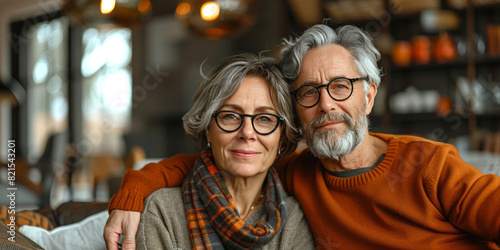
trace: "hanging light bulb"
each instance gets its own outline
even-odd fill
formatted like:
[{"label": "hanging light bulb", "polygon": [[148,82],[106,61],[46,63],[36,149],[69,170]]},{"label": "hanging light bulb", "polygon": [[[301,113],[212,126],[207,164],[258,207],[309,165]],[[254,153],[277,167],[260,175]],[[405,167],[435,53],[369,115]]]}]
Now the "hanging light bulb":
[{"label": "hanging light bulb", "polygon": [[182,2],[177,5],[175,15],[179,18],[183,18],[190,14],[191,10],[191,6],[190,3],[184,2]]},{"label": "hanging light bulb", "polygon": [[210,39],[220,39],[225,37],[242,33],[249,27],[255,23],[256,15],[256,4],[254,0],[181,0],[177,6],[175,16],[180,19],[193,31]]},{"label": "hanging light bulb", "polygon": [[114,0],[101,0],[101,13],[104,14],[108,14],[112,12],[115,7],[116,1]]},{"label": "hanging light bulb", "polygon": [[202,19],[206,21],[213,21],[217,19],[219,15],[220,11],[220,9],[219,5],[215,2],[207,2],[203,4],[200,10],[200,14]]},{"label": "hanging light bulb", "polygon": [[129,0],[125,1],[109,0],[67,0],[63,2],[62,11],[69,17],[73,24],[76,24],[82,26],[93,26],[110,23],[119,26],[132,28],[141,24],[148,18],[152,8],[150,0]]},{"label": "hanging light bulb", "polygon": [[142,14],[146,14],[150,12],[152,7],[151,2],[150,0],[144,0],[140,1],[137,7],[138,11]]}]

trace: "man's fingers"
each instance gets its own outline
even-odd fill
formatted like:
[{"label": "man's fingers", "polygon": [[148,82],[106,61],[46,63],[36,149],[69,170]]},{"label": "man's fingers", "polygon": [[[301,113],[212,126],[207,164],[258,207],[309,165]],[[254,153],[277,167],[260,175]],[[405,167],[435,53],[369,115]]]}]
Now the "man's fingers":
[{"label": "man's fingers", "polygon": [[110,214],[110,215],[107,221],[103,232],[103,236],[105,240],[106,246],[108,250],[119,250],[118,245],[120,237],[123,231],[122,232],[123,219],[122,214],[117,210],[113,210]]},{"label": "man's fingers", "polygon": [[118,244],[120,236],[119,234],[107,235],[106,236],[106,232],[104,235],[106,246],[108,250],[118,250]]},{"label": "man's fingers", "polygon": [[128,249],[135,250],[136,246],[135,238],[136,236],[140,220],[140,214],[139,212],[127,211],[127,215],[128,219],[126,221],[123,225],[124,238],[123,239],[122,245],[122,249],[126,250]]},{"label": "man's fingers", "polygon": [[135,249],[136,245],[135,242],[135,238],[140,220],[140,212],[127,211],[117,210],[112,210],[105,226],[103,236],[104,237],[107,249],[112,250],[118,250],[118,246],[121,234],[123,234],[123,240],[121,249]]},{"label": "man's fingers", "polygon": [[125,250],[134,250],[136,249],[135,238],[135,233],[132,237],[132,235],[124,235],[124,236],[122,244],[122,249]]}]

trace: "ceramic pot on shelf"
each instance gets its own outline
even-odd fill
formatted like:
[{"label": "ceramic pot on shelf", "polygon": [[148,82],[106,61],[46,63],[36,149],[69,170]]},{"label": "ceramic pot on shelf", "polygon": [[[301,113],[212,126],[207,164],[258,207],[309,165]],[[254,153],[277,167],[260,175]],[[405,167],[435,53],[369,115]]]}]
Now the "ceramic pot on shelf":
[{"label": "ceramic pot on shelf", "polygon": [[428,36],[417,36],[412,39],[412,61],[418,64],[427,64],[431,62],[431,42]]}]

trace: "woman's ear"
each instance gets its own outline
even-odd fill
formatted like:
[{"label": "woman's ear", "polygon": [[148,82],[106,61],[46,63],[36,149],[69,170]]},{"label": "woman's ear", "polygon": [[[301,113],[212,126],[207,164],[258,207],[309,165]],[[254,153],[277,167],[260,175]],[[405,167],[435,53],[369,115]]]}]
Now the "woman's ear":
[{"label": "woman's ear", "polygon": [[208,130],[209,129],[205,130],[205,136],[208,143],[210,143],[211,139],[210,140]]},{"label": "woman's ear", "polygon": [[284,134],[280,139],[280,141],[278,145],[278,147],[277,156],[280,157],[280,155],[284,152],[285,146],[284,148],[284,143],[285,139],[284,138]]}]

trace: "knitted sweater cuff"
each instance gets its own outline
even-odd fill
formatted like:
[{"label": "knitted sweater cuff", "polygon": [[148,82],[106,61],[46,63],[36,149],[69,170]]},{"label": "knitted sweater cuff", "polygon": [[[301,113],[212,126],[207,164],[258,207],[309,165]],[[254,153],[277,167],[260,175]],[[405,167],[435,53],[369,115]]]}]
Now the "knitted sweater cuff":
[{"label": "knitted sweater cuff", "polygon": [[114,209],[129,211],[133,211],[142,212],[144,208],[144,197],[141,197],[136,194],[127,192],[117,192],[111,199],[108,206],[108,212],[110,212]]}]

